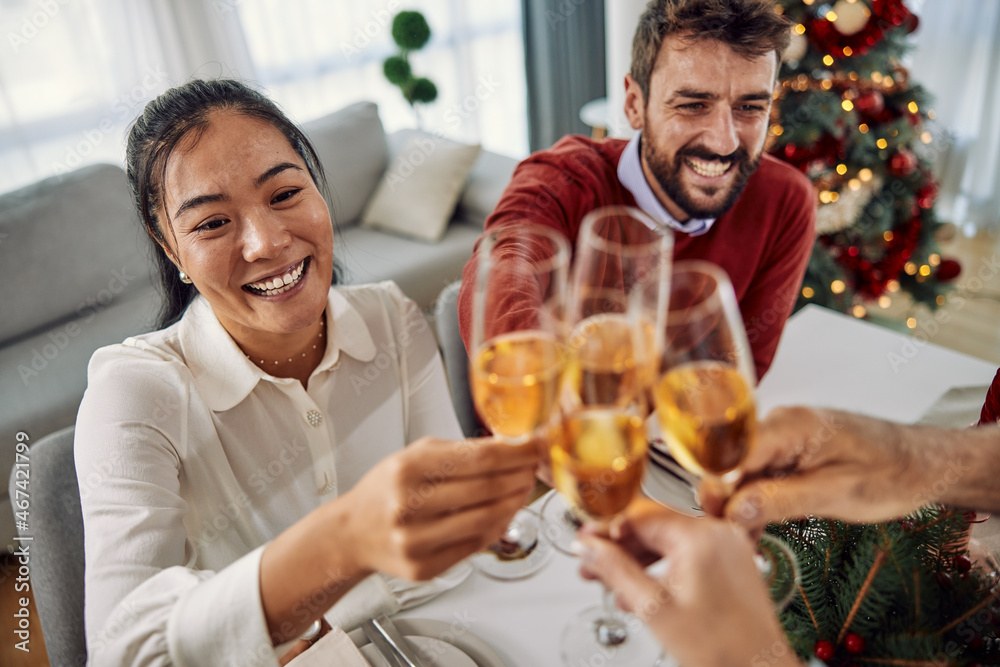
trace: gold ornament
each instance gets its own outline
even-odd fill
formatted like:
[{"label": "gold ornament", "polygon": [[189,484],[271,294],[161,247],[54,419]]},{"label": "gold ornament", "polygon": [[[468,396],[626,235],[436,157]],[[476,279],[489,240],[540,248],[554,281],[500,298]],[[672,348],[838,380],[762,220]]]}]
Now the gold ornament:
[{"label": "gold ornament", "polygon": [[782,61],[790,63],[797,63],[806,55],[808,48],[808,41],[804,34],[800,33],[793,26],[791,35],[791,39],[788,46],[782,55]]},{"label": "gold ornament", "polygon": [[837,16],[832,26],[840,33],[845,36],[853,35],[861,31],[868,23],[871,13],[867,5],[861,0],[839,0],[834,4],[832,12]]}]

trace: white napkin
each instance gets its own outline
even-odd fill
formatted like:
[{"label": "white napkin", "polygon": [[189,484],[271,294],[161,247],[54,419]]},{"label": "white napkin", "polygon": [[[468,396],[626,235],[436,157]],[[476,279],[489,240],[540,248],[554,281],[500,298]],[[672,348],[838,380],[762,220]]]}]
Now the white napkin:
[{"label": "white napkin", "polygon": [[415,582],[384,575],[387,586],[401,609],[407,609],[426,602],[455,587],[467,578],[472,571],[472,565],[467,561],[460,561],[456,565],[432,580],[421,582]]},{"label": "white napkin", "polygon": [[401,609],[400,605],[382,576],[377,573],[371,575],[357,584],[349,591],[331,608],[323,615],[331,626],[341,628],[345,631],[349,631],[361,625],[364,621],[382,613],[392,616]]},{"label": "white napkin", "polygon": [[369,663],[344,631],[338,627],[334,627],[309,648],[289,662],[287,667],[330,667],[334,665],[338,667],[371,667]]},{"label": "white napkin", "polygon": [[400,611],[423,603],[458,585],[471,573],[472,567],[468,562],[462,561],[438,577],[424,582],[414,582],[379,573],[373,574],[360,582],[349,591],[331,608],[323,615],[332,627],[339,627],[348,632],[360,626],[364,621],[382,613],[391,617]]},{"label": "white napkin", "polygon": [[938,426],[948,428],[964,428],[974,425],[978,422],[989,386],[966,386],[951,388],[941,395],[918,420],[918,424]]}]

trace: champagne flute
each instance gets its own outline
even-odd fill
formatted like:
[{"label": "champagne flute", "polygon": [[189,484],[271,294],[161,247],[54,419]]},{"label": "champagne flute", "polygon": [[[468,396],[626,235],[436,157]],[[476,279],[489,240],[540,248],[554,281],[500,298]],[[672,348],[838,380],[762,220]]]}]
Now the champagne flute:
[{"label": "champagne flute", "polygon": [[[470,380],[473,402],[482,421],[495,435],[514,446],[525,446],[537,434],[548,427],[556,408],[558,387],[563,365],[562,328],[570,253],[569,244],[561,233],[545,226],[519,221],[495,227],[482,240],[478,249],[478,273],[473,294],[473,313],[470,346]],[[540,518],[533,510],[522,508],[501,539],[472,558],[473,565],[487,576],[505,580],[525,578],[542,567],[551,553],[550,545],[539,537]]]},{"label": "champagne flute", "polygon": [[[655,353],[656,329],[664,323],[673,237],[638,210],[622,207],[595,209],[582,222],[573,271],[566,319],[572,328],[566,343],[566,362],[560,394],[563,423],[562,435],[551,444],[553,478],[560,496],[570,503],[582,520],[594,522],[605,532],[636,495],[641,482],[648,446],[645,424],[648,408],[647,397],[658,365]],[[612,595],[605,590],[602,605],[584,610],[568,624],[561,639],[562,658],[567,665],[593,664],[596,659],[603,665],[652,665],[660,651],[656,642],[638,619],[615,609]]]},{"label": "champagne flute", "polygon": [[[661,327],[665,312],[673,244],[672,232],[633,207],[612,206],[595,209],[582,221],[573,273],[569,327],[574,327],[567,343],[570,349],[564,385],[568,390],[569,409],[581,405],[627,405],[640,385],[650,391],[656,370],[653,359],[657,342],[656,327]],[[571,556],[570,546],[583,519],[573,504],[555,490],[548,494],[541,508],[544,536],[561,552]],[[633,349],[633,330],[637,325],[643,332],[637,348]]]},{"label": "champagne flute", "polygon": [[[723,269],[706,261],[690,260],[675,263],[672,275],[667,322],[660,339],[661,359],[660,374],[653,391],[655,407],[664,440],[673,457],[686,469],[727,494],[732,492],[741,475],[740,466],[754,441],[756,429],[756,413],[754,391],[756,375],[738,304],[730,280]],[[765,536],[758,545],[758,566],[765,577],[775,606],[780,610],[793,596],[798,578],[797,561],[786,545],[771,536]]]}]

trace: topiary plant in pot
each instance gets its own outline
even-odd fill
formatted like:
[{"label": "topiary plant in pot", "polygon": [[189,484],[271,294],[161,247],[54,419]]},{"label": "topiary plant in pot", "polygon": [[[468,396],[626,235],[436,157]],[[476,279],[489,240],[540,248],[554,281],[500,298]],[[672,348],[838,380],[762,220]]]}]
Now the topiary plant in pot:
[{"label": "topiary plant in pot", "polygon": [[399,48],[399,53],[386,59],[383,64],[383,72],[389,82],[399,87],[404,97],[413,110],[416,117],[418,128],[421,124],[419,111],[416,105],[433,102],[437,97],[437,86],[426,77],[414,77],[409,60],[409,54],[424,47],[430,39],[431,30],[422,13],[418,11],[406,10],[400,12],[394,17],[391,28],[391,33],[394,41]]}]

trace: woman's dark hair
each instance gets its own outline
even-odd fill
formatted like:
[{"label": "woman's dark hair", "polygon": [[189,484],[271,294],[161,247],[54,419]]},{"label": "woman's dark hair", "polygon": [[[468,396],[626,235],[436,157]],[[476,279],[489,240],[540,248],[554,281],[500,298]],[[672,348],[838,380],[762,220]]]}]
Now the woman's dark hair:
[{"label": "woman's dark hair", "polygon": [[[265,95],[236,80],[218,79],[214,80],[194,80],[168,90],[147,104],[130,129],[126,152],[126,171],[134,205],[154,247],[163,299],[157,326],[161,329],[178,321],[197,293],[193,285],[181,282],[177,268],[170,260],[165,251],[164,227],[159,219],[158,212],[163,202],[163,188],[168,158],[180,141],[191,132],[202,133],[207,129],[211,111],[228,110],[267,122],[280,131],[303,160],[314,182],[324,195],[329,191],[326,177],[316,151],[304,133]],[[333,284],[338,282],[338,269],[334,265]]]}]

